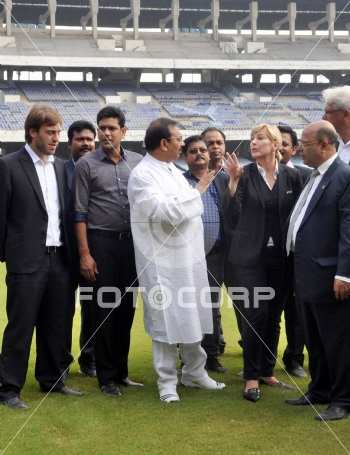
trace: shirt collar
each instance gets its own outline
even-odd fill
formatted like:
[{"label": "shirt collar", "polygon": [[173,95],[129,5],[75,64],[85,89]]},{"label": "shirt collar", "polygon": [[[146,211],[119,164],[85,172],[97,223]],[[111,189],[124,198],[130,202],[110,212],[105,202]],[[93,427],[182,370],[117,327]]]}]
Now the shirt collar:
[{"label": "shirt collar", "polygon": [[[278,163],[277,158],[275,161],[275,167],[274,172],[273,174],[275,179],[277,179],[277,176],[279,172]],[[264,168],[263,168],[256,162],[259,172],[260,173],[262,177],[266,177],[266,172]]]},{"label": "shirt collar", "polygon": [[289,160],[285,165],[289,167],[294,168],[294,166],[291,160]]},{"label": "shirt collar", "polygon": [[350,144],[350,141],[349,141],[345,144],[344,142],[338,133],[337,132],[338,141],[341,146],[346,146]]},{"label": "shirt collar", "polygon": [[323,176],[329,168],[333,163],[338,156],[337,152],[336,154],[335,154],[325,162],[323,163],[317,168],[320,174]]},{"label": "shirt collar", "polygon": [[44,165],[49,162],[53,163],[54,161],[54,157],[53,155],[49,155],[46,163],[43,162],[39,157],[32,149],[28,143],[25,146],[25,148],[32,160],[35,165],[38,161],[39,162]]},{"label": "shirt collar", "polygon": [[[109,159],[109,158],[101,146],[96,150],[96,155],[97,155],[100,161],[102,161],[107,158]],[[122,146],[120,146],[120,157],[125,161],[128,155],[126,151],[124,150]]]}]

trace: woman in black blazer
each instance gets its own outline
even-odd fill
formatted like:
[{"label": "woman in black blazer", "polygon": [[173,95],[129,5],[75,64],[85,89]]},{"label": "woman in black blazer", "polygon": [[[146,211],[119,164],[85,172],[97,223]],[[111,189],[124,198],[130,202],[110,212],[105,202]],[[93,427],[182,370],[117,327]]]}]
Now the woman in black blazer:
[{"label": "woman in black blazer", "polygon": [[284,238],[286,221],[302,188],[301,176],[297,170],[280,164],[281,135],[277,127],[261,123],[252,129],[250,146],[252,157],[257,161],[244,167],[240,167],[236,155],[227,156],[225,169],[230,176],[228,191],[223,203],[223,211],[236,227],[233,235],[229,258],[234,267],[236,286],[245,288],[245,294],[240,302],[240,309],[243,315],[243,348],[245,389],[243,397],[254,402],[260,398],[259,381],[275,387],[292,388],[274,378],[274,373],[280,329],[280,321],[286,297],[285,275],[286,259]]}]

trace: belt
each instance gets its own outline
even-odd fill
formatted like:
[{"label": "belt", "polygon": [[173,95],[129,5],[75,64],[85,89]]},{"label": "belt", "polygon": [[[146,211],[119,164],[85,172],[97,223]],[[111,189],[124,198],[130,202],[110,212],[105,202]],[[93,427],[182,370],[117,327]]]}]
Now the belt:
[{"label": "belt", "polygon": [[88,234],[96,235],[100,236],[104,236],[120,240],[125,240],[130,239],[132,238],[132,234],[130,231],[120,232],[106,230],[94,229],[88,229]]},{"label": "belt", "polygon": [[53,254],[60,251],[61,247],[55,246],[46,246],[45,249],[45,253],[48,254]]}]

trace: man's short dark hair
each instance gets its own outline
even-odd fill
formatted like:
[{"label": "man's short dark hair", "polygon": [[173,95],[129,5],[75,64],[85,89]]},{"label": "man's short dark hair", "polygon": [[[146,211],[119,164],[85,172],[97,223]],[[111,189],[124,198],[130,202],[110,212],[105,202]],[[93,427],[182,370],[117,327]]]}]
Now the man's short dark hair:
[{"label": "man's short dark hair", "polygon": [[80,120],[72,123],[69,128],[67,132],[69,142],[71,142],[73,138],[75,132],[79,133],[84,130],[90,130],[93,134],[95,139],[96,135],[96,130],[93,124],[90,122],[84,120]]},{"label": "man's short dark hair", "polygon": [[209,127],[205,129],[201,134],[202,139],[205,140],[204,138],[206,133],[213,131],[219,132],[221,135],[224,141],[226,141],[226,136],[223,131],[217,128],[213,127]]},{"label": "man's short dark hair", "polygon": [[290,135],[292,141],[292,145],[293,147],[297,147],[298,145],[298,140],[296,132],[289,126],[285,125],[277,125],[277,127],[281,133],[285,133]]},{"label": "man's short dark hair", "polygon": [[171,135],[169,128],[169,126],[177,126],[178,122],[174,120],[167,118],[159,118],[150,124],[146,131],[144,142],[145,142],[145,146],[148,152],[152,152],[156,150],[160,145],[161,139],[169,139]]},{"label": "man's short dark hair", "polygon": [[100,120],[104,119],[105,118],[117,118],[120,128],[124,128],[125,126],[125,116],[121,109],[112,106],[108,106],[103,108],[98,112],[97,117],[97,125],[99,125]]},{"label": "man's short dark hair", "polygon": [[205,142],[201,135],[194,135],[185,139],[184,142],[185,145],[182,148],[182,152],[185,156],[186,155],[189,147],[192,143],[196,143],[200,141],[201,141]]},{"label": "man's short dark hair", "polygon": [[328,143],[332,145],[336,144],[337,140],[337,135],[333,130],[333,129],[326,127],[321,127],[323,128],[319,128],[316,133],[316,139],[320,141],[326,140]]},{"label": "man's short dark hair", "polygon": [[25,139],[28,144],[30,144],[32,140],[30,133],[30,129],[34,129],[37,133],[43,125],[53,126],[59,123],[62,127],[62,117],[58,111],[51,107],[44,105],[37,105],[32,108],[29,113],[25,121]]}]

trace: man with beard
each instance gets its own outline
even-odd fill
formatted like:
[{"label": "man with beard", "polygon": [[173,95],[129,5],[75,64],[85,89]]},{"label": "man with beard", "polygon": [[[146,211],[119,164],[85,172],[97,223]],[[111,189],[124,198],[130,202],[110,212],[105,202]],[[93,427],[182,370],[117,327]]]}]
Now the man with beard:
[{"label": "man with beard", "polygon": [[20,151],[4,156],[0,161],[0,261],[6,262],[7,302],[6,306],[8,322],[4,332],[0,361],[0,401],[9,408],[25,410],[29,408],[19,397],[25,382],[33,334],[36,329],[36,355],[35,376],[43,392],[55,392],[65,395],[80,396],[84,394],[67,388],[62,381],[60,370],[68,281],[68,267],[70,260],[69,244],[65,222],[65,208],[66,174],[63,162],[53,156],[59,143],[62,122],[62,117],[56,110],[47,106],[34,106],[25,120],[25,134],[26,144]]},{"label": "man with beard", "polygon": [[[69,128],[67,133],[68,137],[68,146],[71,151],[71,158],[65,162],[68,180],[67,183],[66,203],[67,223],[67,229],[71,252],[71,263],[69,273],[69,283],[65,327],[63,355],[61,361],[61,370],[63,373],[63,379],[68,379],[68,374],[70,365],[74,359],[71,353],[73,320],[75,311],[76,293],[79,285],[82,288],[90,286],[80,272],[80,261],[77,243],[74,230],[73,212],[71,206],[71,197],[72,183],[75,166],[78,160],[83,156],[95,150],[95,144],[96,130],[92,123],[84,120],[80,120],[73,123]],[[81,316],[80,347],[81,352],[78,360],[80,367],[80,372],[86,376],[91,377],[96,377],[96,372],[94,350],[93,344],[92,313],[91,302],[81,298]]]}]

